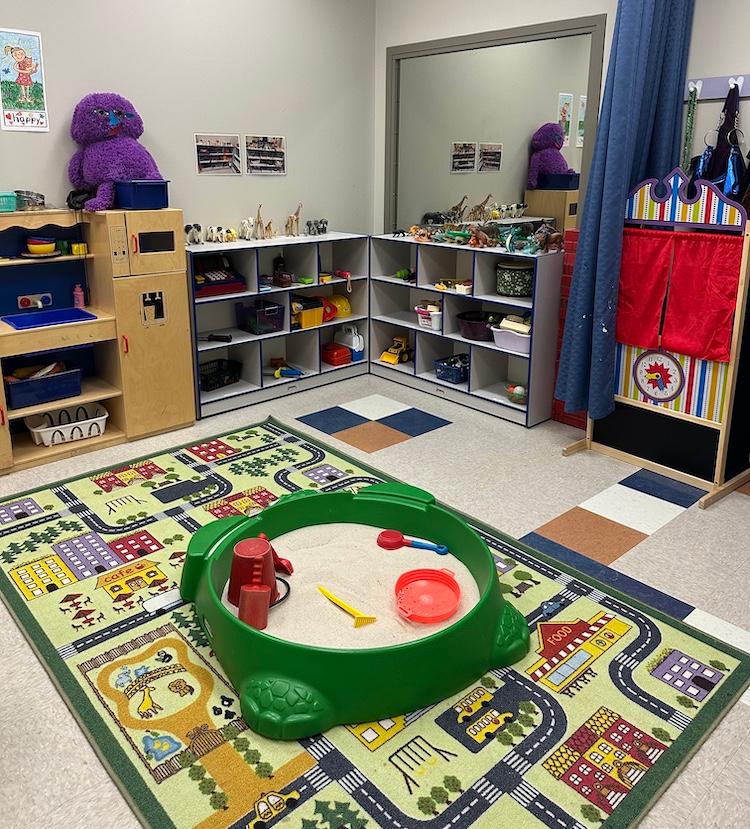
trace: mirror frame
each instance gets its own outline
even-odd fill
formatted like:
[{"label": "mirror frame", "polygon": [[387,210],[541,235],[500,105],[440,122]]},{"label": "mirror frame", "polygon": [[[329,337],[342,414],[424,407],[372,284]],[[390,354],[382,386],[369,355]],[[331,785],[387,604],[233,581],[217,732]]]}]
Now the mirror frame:
[{"label": "mirror frame", "polygon": [[[585,131],[587,135],[595,135],[601,98],[605,32],[607,15],[602,14],[526,26],[388,47],[386,51],[386,107],[384,232],[391,232],[396,229],[397,205],[400,68],[401,60],[417,57],[586,34],[591,36]],[[582,157],[580,191],[585,192],[595,141],[584,141]]]}]

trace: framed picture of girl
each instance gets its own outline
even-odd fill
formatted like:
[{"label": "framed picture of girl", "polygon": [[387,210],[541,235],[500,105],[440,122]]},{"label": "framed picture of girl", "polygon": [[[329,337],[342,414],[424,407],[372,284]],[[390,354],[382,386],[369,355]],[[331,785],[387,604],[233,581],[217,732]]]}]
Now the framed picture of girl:
[{"label": "framed picture of girl", "polygon": [[4,130],[27,131],[48,131],[49,127],[43,63],[41,32],[0,29],[0,104],[1,120],[0,125]]}]

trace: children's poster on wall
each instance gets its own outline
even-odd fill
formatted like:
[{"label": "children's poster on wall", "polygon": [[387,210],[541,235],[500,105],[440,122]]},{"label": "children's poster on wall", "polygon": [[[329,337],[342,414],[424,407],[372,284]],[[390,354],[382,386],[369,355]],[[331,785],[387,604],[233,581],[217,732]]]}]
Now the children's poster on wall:
[{"label": "children's poster on wall", "polygon": [[0,28],[0,97],[2,113],[2,129],[16,131],[49,131],[49,127],[43,63],[41,34],[37,32],[4,29]]},{"label": "children's poster on wall", "polygon": [[503,144],[498,142],[480,142],[478,146],[479,147],[478,164],[478,173],[486,173],[499,172],[501,167]]},{"label": "children's poster on wall", "polygon": [[247,174],[256,175],[285,175],[287,171],[286,166],[286,158],[287,150],[285,137],[278,136],[245,135],[246,170]]},{"label": "children's poster on wall", "polygon": [[585,95],[579,95],[579,102],[576,137],[576,147],[579,148],[583,147],[584,143],[585,121],[586,114],[587,96]]},{"label": "children's poster on wall", "polygon": [[451,152],[450,173],[472,173],[476,172],[476,158],[477,146],[476,142],[454,141],[451,144]]},{"label": "children's poster on wall", "polygon": [[572,93],[558,93],[558,104],[557,121],[563,129],[564,136],[563,147],[570,146],[570,135],[572,115],[573,97]]},{"label": "children's poster on wall", "polygon": [[242,175],[240,155],[240,134],[224,134],[206,133],[194,135],[197,169],[198,175]]}]

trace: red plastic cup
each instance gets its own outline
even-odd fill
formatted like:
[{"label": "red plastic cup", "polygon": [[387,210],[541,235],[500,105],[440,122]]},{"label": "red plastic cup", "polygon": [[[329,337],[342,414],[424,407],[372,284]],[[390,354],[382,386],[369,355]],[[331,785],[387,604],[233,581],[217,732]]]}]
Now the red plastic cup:
[{"label": "red plastic cup", "polygon": [[232,605],[238,606],[241,588],[245,585],[267,585],[271,592],[271,602],[275,602],[278,597],[272,550],[271,546],[267,539],[255,538],[249,538],[237,543],[234,548],[232,565],[229,584],[228,599]]},{"label": "red plastic cup", "polygon": [[271,601],[271,590],[269,586],[264,585],[243,585],[240,592],[238,615],[239,619],[255,629],[262,630],[267,627],[269,610]]}]

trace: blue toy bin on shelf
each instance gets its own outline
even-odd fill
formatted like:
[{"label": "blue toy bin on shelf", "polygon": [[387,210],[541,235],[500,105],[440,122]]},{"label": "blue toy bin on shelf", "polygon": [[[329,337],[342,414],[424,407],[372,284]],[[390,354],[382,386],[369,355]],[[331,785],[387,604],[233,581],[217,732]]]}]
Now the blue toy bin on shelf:
[{"label": "blue toy bin on shelf", "polygon": [[138,210],[153,209],[160,209],[168,207],[168,186],[169,180],[133,180],[115,182],[116,199],[115,197],[116,206],[122,209]]},{"label": "blue toy bin on shelf", "polygon": [[60,373],[35,379],[19,380],[14,382],[6,383],[5,387],[9,409],[16,409],[34,405],[46,403],[61,399],[80,395],[82,371],[78,368],[71,368]]},{"label": "blue toy bin on shelf", "polygon": [[580,173],[573,173],[551,174],[544,174],[540,173],[538,177],[537,189],[542,190],[575,190],[579,188]]}]

